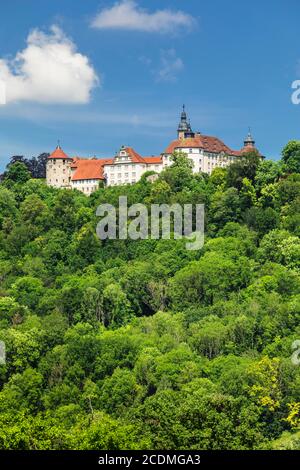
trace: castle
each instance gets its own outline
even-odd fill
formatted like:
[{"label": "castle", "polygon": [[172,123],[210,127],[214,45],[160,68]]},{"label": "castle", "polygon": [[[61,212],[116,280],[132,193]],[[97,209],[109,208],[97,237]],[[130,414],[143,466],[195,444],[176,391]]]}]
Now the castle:
[{"label": "castle", "polygon": [[177,139],[172,141],[164,151],[158,156],[140,156],[132,147],[122,146],[117,154],[112,158],[107,159],[95,158],[82,158],[77,156],[71,157],[66,154],[59,145],[48,158],[46,169],[46,180],[48,185],[59,188],[77,189],[88,195],[98,189],[100,180],[108,186],[136,183],[146,171],[152,171],[159,173],[166,167],[172,164],[171,154],[176,151],[182,151],[193,163],[193,169],[194,173],[204,172],[209,174],[217,167],[225,167],[247,151],[255,149],[255,143],[249,131],[242,150],[233,150],[227,146],[218,138],[204,135],[199,132],[193,132],[183,105],[183,107],[177,131]]}]

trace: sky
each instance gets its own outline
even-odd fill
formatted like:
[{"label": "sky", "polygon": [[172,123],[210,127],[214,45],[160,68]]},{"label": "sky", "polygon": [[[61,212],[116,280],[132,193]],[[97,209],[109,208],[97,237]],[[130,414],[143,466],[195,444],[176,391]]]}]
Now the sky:
[{"label": "sky", "polygon": [[300,77],[300,42],[299,38],[300,2],[296,0],[254,0],[247,2],[232,0],[188,0],[184,2],[175,0],[124,0],[116,1],[90,0],[85,2],[80,0],[11,0],[0,5],[0,109],[0,170],[4,169],[11,155],[35,156],[43,152],[52,152],[58,141],[68,155],[112,157],[122,145],[131,146],[143,156],[159,155],[175,137],[182,105],[184,103],[194,131],[219,137],[231,148],[240,149],[250,126],[258,148],[268,158],[279,159],[282,148],[291,139],[300,139],[300,106],[292,103],[292,83]]}]

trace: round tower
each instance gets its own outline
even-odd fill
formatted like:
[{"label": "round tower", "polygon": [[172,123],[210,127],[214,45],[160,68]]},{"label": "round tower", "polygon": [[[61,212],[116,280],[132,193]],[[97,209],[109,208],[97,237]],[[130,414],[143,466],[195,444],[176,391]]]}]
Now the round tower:
[{"label": "round tower", "polygon": [[252,136],[250,126],[249,129],[248,134],[244,142],[244,149],[249,150],[255,149],[255,141]]},{"label": "round tower", "polygon": [[58,144],[55,150],[52,152],[48,158],[46,166],[46,179],[47,185],[59,188],[70,188],[71,172],[71,166],[73,159],[66,154]]}]

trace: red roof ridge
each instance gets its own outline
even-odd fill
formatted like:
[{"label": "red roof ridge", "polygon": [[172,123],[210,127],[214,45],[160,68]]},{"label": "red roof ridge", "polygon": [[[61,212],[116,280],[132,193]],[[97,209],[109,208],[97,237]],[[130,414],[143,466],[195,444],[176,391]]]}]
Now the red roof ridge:
[{"label": "red roof ridge", "polygon": [[132,162],[137,163],[145,163],[144,158],[139,154],[131,147],[125,147],[126,152],[128,153],[131,158]]},{"label": "red roof ridge", "polygon": [[50,159],[71,159],[71,157],[70,157],[62,150],[60,146],[57,146],[55,150],[47,157]]},{"label": "red roof ridge", "polygon": [[224,143],[220,138],[213,136],[199,134],[194,137],[180,138],[172,141],[163,153],[169,154],[174,152],[178,148],[200,148],[213,153],[219,153],[223,152],[232,155],[236,155],[236,151],[233,150]]},{"label": "red roof ridge", "polygon": [[146,163],[150,164],[151,163],[162,163],[162,157],[160,156],[144,156],[143,159],[144,159]]}]

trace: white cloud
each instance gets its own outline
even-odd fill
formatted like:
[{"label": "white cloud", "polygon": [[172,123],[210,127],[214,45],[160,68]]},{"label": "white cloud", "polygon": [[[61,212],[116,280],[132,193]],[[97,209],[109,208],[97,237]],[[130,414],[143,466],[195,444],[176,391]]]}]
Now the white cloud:
[{"label": "white cloud", "polygon": [[177,80],[179,72],[181,72],[184,67],[184,64],[181,58],[177,56],[175,49],[162,49],[160,52],[160,57],[157,64],[155,66],[155,62],[150,57],[144,56],[139,57],[139,61],[144,65],[149,68],[151,73],[155,79],[156,82],[174,82]]},{"label": "white cloud", "polygon": [[27,46],[15,56],[13,60],[0,59],[0,80],[4,81],[6,86],[6,102],[31,101],[42,103],[88,103],[91,91],[99,82],[96,72],[86,56],[78,52],[74,43],[66,37],[59,27],[52,26],[49,35],[37,29],[33,30],[27,38]]},{"label": "white cloud", "polygon": [[150,69],[152,76],[154,76],[156,82],[173,82],[177,80],[179,73],[183,70],[184,66],[182,59],[177,56],[175,49],[164,49],[160,51],[160,57],[158,61],[155,61],[148,57],[144,56],[139,57],[139,61],[144,65]]},{"label": "white cloud", "polygon": [[182,59],[178,57],[174,49],[170,49],[166,50],[161,50],[160,65],[159,70],[155,71],[156,81],[161,82],[173,82],[177,80],[178,73],[184,68],[184,65]]},{"label": "white cloud", "polygon": [[6,89],[5,82],[1,80],[0,81],[0,105],[5,105],[6,103]]},{"label": "white cloud", "polygon": [[193,26],[195,22],[194,18],[190,15],[181,11],[175,11],[167,9],[154,11],[156,12],[151,13],[144,9],[140,8],[134,0],[123,0],[120,2],[115,3],[112,7],[101,10],[91,22],[92,27],[100,29],[119,29],[141,31],[147,32],[168,33],[173,32],[179,29],[186,30],[190,30]]}]

